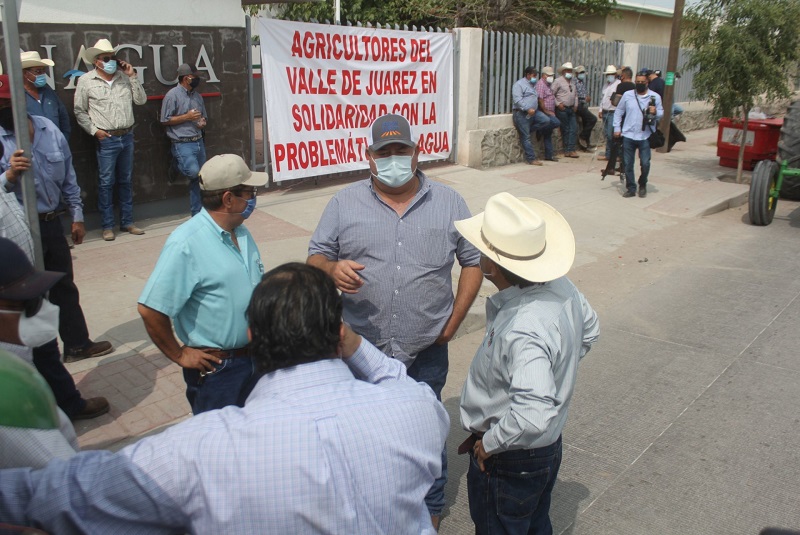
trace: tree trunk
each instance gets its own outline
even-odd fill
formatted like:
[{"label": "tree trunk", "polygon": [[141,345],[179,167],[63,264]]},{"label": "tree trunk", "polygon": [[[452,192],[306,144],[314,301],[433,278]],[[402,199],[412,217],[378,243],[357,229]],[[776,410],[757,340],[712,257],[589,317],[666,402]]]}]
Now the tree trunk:
[{"label": "tree trunk", "polygon": [[739,150],[737,170],[736,181],[738,184],[742,184],[743,165],[747,136],[748,119],[750,108],[743,106],[743,124],[742,133]]}]

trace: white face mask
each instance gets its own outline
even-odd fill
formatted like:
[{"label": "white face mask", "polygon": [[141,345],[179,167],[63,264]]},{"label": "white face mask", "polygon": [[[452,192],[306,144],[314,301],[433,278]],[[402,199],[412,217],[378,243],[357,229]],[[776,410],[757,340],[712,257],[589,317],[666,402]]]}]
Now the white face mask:
[{"label": "white face mask", "polygon": [[607,77],[606,78],[608,83],[612,83],[615,81],[616,77],[613,75],[607,75]]},{"label": "white face mask", "polygon": [[545,79],[548,84],[549,84],[553,82],[554,78],[553,76],[549,76]]},{"label": "white face mask", "polygon": [[59,315],[59,307],[44,299],[38,312],[33,317],[27,317],[23,311],[16,311],[0,310],[0,314],[20,314],[18,330],[18,335],[20,340],[24,346],[32,348],[39,347],[50,341],[58,337]]}]

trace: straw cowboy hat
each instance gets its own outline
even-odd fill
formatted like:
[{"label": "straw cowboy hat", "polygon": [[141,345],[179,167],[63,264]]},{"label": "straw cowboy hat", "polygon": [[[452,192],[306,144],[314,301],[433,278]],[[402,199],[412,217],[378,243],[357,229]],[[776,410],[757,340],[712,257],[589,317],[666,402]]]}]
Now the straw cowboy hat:
[{"label": "straw cowboy hat", "polygon": [[48,59],[42,59],[37,51],[29,51],[20,53],[21,65],[23,69],[31,67],[50,67],[54,66],[54,62]]},{"label": "straw cowboy hat", "polygon": [[565,70],[574,70],[573,64],[570,62],[566,62],[559,68],[559,72],[563,72]]},{"label": "straw cowboy hat", "polygon": [[617,67],[613,65],[609,64],[606,68],[604,72],[604,74],[608,75],[613,74],[617,74]]},{"label": "straw cowboy hat", "polygon": [[488,258],[509,271],[531,282],[547,282],[566,275],[573,263],[575,255],[575,240],[570,226],[561,214],[551,206],[539,200],[531,198],[517,198],[505,191],[493,196],[488,200],[485,211],[471,218],[454,222],[456,229]]},{"label": "straw cowboy hat", "polygon": [[541,74],[544,75],[554,75],[554,71],[552,67],[548,66],[546,66],[541,69]]},{"label": "straw cowboy hat", "polygon": [[581,65],[580,65],[575,68],[575,72],[578,73],[585,73],[586,71],[586,70],[585,66]]},{"label": "straw cowboy hat", "polygon": [[83,59],[88,63],[92,64],[97,56],[104,53],[115,53],[115,47],[113,47],[108,39],[100,39],[91,47],[84,50],[83,55]]}]

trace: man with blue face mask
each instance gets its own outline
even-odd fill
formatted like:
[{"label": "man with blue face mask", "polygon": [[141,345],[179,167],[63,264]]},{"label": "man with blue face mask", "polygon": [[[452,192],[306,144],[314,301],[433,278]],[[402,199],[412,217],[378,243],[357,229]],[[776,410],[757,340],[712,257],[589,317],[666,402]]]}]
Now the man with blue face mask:
[{"label": "man with blue face mask", "polygon": [[23,76],[23,82],[26,94],[27,110],[29,114],[46,117],[56,125],[68,141],[71,130],[69,115],[66,108],[54,91],[48,84],[47,75],[47,68],[54,67],[54,62],[48,59],[42,59],[37,51],[29,51],[20,53]]},{"label": "man with blue face mask", "polygon": [[182,367],[187,388],[186,395],[194,414],[235,404],[242,406],[246,396],[241,396],[243,387],[252,379],[254,368],[248,349],[247,321],[245,314],[253,289],[260,281],[264,271],[259,251],[250,233],[243,224],[255,209],[257,188],[266,184],[269,176],[265,173],[251,172],[242,158],[233,154],[222,154],[208,160],[200,170],[201,199],[203,207],[198,214],[179,226],[167,240],[156,265],[139,299],[139,311],[147,331],[153,342],[165,356]]},{"label": "man with blue face mask", "polygon": [[132,65],[116,57],[115,50],[108,39],[101,39],[83,52],[83,60],[96,68],[79,78],[74,98],[74,111],[77,122],[87,133],[96,139],[99,176],[98,207],[101,214],[104,240],[111,241],[115,239],[113,197],[115,184],[117,184],[120,206],[120,230],[135,235],[141,235],[145,232],[133,224],[133,201],[132,174],[133,167],[134,147],[133,131],[134,121],[132,104],[143,105],[148,100],[145,91]]},{"label": "man with blue face mask", "polygon": [[[328,204],[310,241],[308,263],[328,272],[343,295],[343,318],[352,328],[388,355],[404,363],[411,378],[428,384],[440,400],[448,370],[448,345],[467,313],[482,283],[478,251],[458,234],[453,221],[470,216],[463,198],[451,188],[432,181],[417,168],[419,149],[412,136],[409,123],[403,116],[390,114],[376,119],[372,126],[368,156],[371,178],[353,184],[337,193]],[[425,498],[433,526],[437,527],[445,504],[446,454],[442,451],[442,472]],[[457,290],[454,298],[451,272],[455,258],[462,267]]]}]

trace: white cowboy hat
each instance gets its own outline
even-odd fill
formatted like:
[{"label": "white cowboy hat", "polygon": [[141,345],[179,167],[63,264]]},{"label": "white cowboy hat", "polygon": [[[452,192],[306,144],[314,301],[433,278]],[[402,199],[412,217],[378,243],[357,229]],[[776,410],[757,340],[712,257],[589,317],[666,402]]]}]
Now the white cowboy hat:
[{"label": "white cowboy hat", "polygon": [[613,65],[609,64],[606,68],[604,72],[605,75],[613,74],[617,74],[617,67]]},{"label": "white cowboy hat", "polygon": [[115,47],[113,47],[108,39],[100,39],[91,47],[84,50],[83,55],[83,59],[89,64],[93,63],[97,56],[104,53],[115,53]]},{"label": "white cowboy hat", "polygon": [[574,68],[571,62],[566,62],[559,68],[559,72],[561,72],[565,70],[574,70]]},{"label": "white cowboy hat", "polygon": [[549,66],[546,66],[541,69],[541,74],[544,75],[552,75],[555,73],[554,72],[553,68]]},{"label": "white cowboy hat", "polygon": [[31,67],[50,67],[54,66],[54,62],[48,59],[42,59],[38,51],[29,51],[20,53],[21,65],[23,69]]},{"label": "white cowboy hat", "polygon": [[487,202],[485,211],[471,218],[454,222],[456,229],[482,253],[497,264],[528,281],[535,282],[547,282],[566,275],[573,263],[575,255],[575,240],[570,226],[561,214],[548,204],[534,198],[517,198],[505,191],[491,197]]}]

